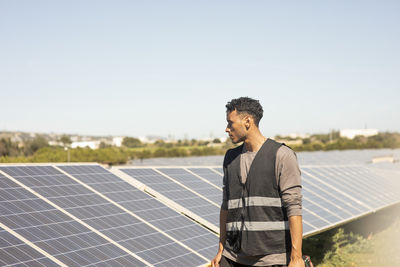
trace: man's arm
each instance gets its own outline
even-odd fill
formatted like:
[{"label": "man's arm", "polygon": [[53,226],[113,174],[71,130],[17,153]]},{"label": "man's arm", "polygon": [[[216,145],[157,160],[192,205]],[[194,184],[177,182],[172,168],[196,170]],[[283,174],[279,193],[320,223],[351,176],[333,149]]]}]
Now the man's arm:
[{"label": "man's arm", "polygon": [[278,181],[283,205],[286,209],[289,220],[289,226],[292,245],[290,259],[289,267],[303,267],[304,263],[302,259],[302,206],[301,201],[302,197],[301,190],[301,174],[295,153],[290,148],[283,146],[277,151],[277,159],[276,166]]},{"label": "man's arm", "polygon": [[304,262],[302,258],[302,217],[301,215],[299,216],[290,216],[289,219],[289,224],[291,239],[292,245],[290,261],[289,267],[302,267],[304,266]]},{"label": "man's arm", "polygon": [[220,231],[219,246],[217,254],[211,262],[212,266],[214,267],[218,267],[219,265],[220,260],[221,260],[225,242],[226,238],[226,226],[227,214],[227,210],[225,210],[221,208],[220,213]]}]

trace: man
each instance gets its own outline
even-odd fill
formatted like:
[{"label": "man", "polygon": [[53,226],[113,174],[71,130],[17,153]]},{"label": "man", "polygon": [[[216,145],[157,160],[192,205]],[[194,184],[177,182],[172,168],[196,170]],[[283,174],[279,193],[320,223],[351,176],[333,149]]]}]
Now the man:
[{"label": "man", "polygon": [[259,101],[246,97],[230,100],[226,106],[227,110],[227,126],[226,131],[234,144],[244,142],[241,146],[228,150],[225,156],[223,165],[224,175],[223,201],[220,213],[220,234],[219,249],[217,254],[211,263],[214,267],[237,266],[278,266],[303,267],[302,252],[301,180],[300,173],[295,153],[288,147],[271,139],[264,137],[259,130],[259,122],[263,115],[263,110]]}]

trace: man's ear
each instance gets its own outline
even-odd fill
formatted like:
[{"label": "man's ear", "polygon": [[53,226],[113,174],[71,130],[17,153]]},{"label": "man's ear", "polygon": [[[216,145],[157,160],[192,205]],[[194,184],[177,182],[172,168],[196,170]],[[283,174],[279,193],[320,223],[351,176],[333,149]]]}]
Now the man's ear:
[{"label": "man's ear", "polygon": [[245,119],[245,126],[247,130],[250,128],[252,121],[250,120],[252,120],[251,116],[246,115],[244,119]]}]

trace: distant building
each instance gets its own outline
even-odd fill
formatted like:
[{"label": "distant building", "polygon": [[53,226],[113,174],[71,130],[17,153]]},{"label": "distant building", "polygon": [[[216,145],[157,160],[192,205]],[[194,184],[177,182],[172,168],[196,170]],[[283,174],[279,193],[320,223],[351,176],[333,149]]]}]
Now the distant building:
[{"label": "distant building", "polygon": [[308,138],[311,136],[308,134],[296,133],[292,133],[288,135],[289,137],[293,139],[297,139],[302,138],[300,139]]},{"label": "distant building", "polygon": [[64,144],[60,141],[50,141],[47,143],[51,146],[64,146]]},{"label": "distant building", "polygon": [[378,130],[376,129],[343,129],[341,130],[340,131],[340,137],[345,137],[351,139],[352,139],[356,136],[363,136],[367,137],[376,135],[378,134]]},{"label": "distant building", "polygon": [[96,149],[99,148],[100,144],[100,141],[81,141],[79,142],[72,142],[71,147],[72,148],[83,147],[81,148],[88,147],[92,149]]},{"label": "distant building", "polygon": [[112,145],[117,147],[121,147],[122,145],[122,144],[124,137],[113,137],[112,140]]}]

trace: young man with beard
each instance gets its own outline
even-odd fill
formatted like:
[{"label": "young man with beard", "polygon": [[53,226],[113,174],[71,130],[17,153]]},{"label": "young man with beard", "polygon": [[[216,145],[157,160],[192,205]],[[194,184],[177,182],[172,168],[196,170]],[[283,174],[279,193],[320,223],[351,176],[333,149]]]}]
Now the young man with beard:
[{"label": "young man with beard", "polygon": [[300,267],[304,266],[302,255],[301,176],[295,153],[288,147],[269,138],[264,137],[259,129],[259,122],[263,115],[263,110],[259,101],[246,97],[230,100],[226,106],[227,110],[227,126],[226,131],[234,144],[243,142],[243,144],[226,152],[223,165],[224,175],[223,202],[221,206],[220,217],[220,237],[218,253],[212,261],[212,266],[232,266],[279,266]]}]

